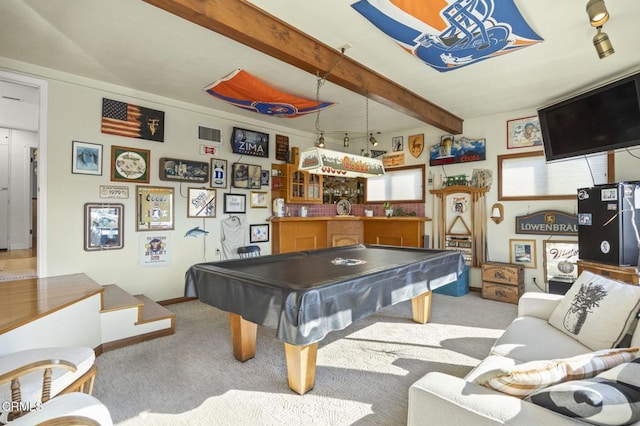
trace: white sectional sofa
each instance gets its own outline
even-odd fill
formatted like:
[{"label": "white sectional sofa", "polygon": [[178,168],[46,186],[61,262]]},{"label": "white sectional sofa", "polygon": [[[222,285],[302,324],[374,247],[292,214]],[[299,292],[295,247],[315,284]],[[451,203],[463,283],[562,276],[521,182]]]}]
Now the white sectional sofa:
[{"label": "white sectional sofa", "polygon": [[[628,285],[586,272],[583,273],[565,296],[542,293],[525,293],[518,303],[518,316],[495,343],[487,357],[463,378],[437,372],[430,372],[409,388],[408,425],[536,425],[553,425],[594,424],[593,417],[581,420],[553,411],[528,399],[497,391],[486,383],[488,378],[507,375],[509,380],[533,366],[542,369],[551,365],[553,370],[567,372],[566,363],[553,361],[575,357],[588,358],[596,351],[617,346],[632,347],[640,346],[640,327],[634,330],[640,301],[640,287]],[[615,375],[632,375],[632,385],[640,386],[640,359],[635,363],[628,360],[613,368],[606,363],[602,367],[599,357],[593,365],[598,365],[603,372],[594,371],[595,378],[566,378],[554,387],[541,382],[539,393],[562,388],[570,384],[576,386],[600,381],[603,375],[615,381]],[[587,301],[587,319],[576,334],[570,320],[572,313],[568,313],[579,299],[577,295],[595,289],[597,297],[606,296],[597,301]],[[623,408],[623,413],[612,420],[600,424],[640,424],[631,412],[627,418]],[[628,350],[623,355],[635,358],[639,353]],[[640,405],[636,404],[630,409],[640,413]]]}]

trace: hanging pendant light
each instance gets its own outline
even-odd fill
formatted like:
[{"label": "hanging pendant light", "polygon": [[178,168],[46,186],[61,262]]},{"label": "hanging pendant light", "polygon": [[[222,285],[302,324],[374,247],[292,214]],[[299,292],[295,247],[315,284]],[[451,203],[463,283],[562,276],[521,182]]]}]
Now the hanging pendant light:
[{"label": "hanging pendant light", "polygon": [[348,133],[345,133],[345,137],[343,139],[343,145],[345,148],[349,147],[349,144],[350,140],[348,136]]}]

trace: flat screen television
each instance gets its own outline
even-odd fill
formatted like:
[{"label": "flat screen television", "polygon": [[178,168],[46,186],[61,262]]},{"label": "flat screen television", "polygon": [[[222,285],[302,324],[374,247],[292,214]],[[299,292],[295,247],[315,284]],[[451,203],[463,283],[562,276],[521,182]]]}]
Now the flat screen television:
[{"label": "flat screen television", "polygon": [[232,133],[231,138],[232,152],[238,154],[269,158],[269,134],[257,131],[234,127]]},{"label": "flat screen television", "polygon": [[538,110],[546,161],[559,160],[582,155],[609,151],[622,148],[640,145],[640,73],[639,73],[605,85],[582,94]]}]

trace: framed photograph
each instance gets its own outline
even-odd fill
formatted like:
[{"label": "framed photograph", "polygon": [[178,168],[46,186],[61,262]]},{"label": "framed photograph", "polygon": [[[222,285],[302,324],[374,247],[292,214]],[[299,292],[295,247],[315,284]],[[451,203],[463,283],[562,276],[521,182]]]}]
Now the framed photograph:
[{"label": "framed photograph", "polygon": [[246,213],[246,195],[242,194],[238,194],[224,193],[224,204],[223,213]]},{"label": "framed photograph", "polygon": [[121,249],[124,247],[123,216],[125,207],[121,204],[95,203],[86,203],[84,206],[84,251],[91,251]]},{"label": "framed photograph", "polygon": [[223,189],[227,187],[227,174],[228,176],[227,160],[219,159],[215,158],[211,160],[211,179],[210,186],[213,188],[221,188]]},{"label": "framed photograph", "polygon": [[269,224],[251,224],[250,227],[250,243],[265,242],[269,241]]},{"label": "framed photograph", "polygon": [[136,231],[170,230],[174,230],[174,188],[170,187],[142,186],[136,186]]},{"label": "framed photograph", "polygon": [[207,184],[209,181],[209,163],[205,162],[187,160],[171,158],[161,158],[159,161],[159,179],[165,181],[172,181],[187,182]]},{"label": "framed photograph", "polygon": [[537,146],[542,146],[542,137],[539,120],[537,116],[530,116],[532,117],[527,117],[510,120],[507,121],[507,149]]},{"label": "framed photograph", "polygon": [[262,166],[239,163],[232,163],[232,187],[236,188],[251,189],[260,189],[262,176]]},{"label": "framed photograph", "polygon": [[216,189],[198,188],[188,188],[187,205],[187,217],[192,218],[216,218]]},{"label": "framed photograph", "polygon": [[143,183],[149,183],[150,179],[150,151],[148,150],[119,146],[111,146],[111,181]]},{"label": "framed photograph", "polygon": [[77,174],[102,175],[103,149],[103,145],[76,141],[72,141],[72,173]]},{"label": "framed photograph", "polygon": [[543,240],[543,261],[545,282],[547,283],[551,280],[556,280],[571,283],[578,279],[578,271],[577,262],[579,258],[579,246],[577,241]]},{"label": "framed photograph", "polygon": [[267,202],[267,192],[263,192],[251,191],[250,196],[250,207],[253,208],[266,208],[268,207]]},{"label": "framed photograph", "polygon": [[397,136],[392,138],[392,151],[395,152],[403,151],[403,137],[401,136]]},{"label": "framed photograph", "polygon": [[510,247],[510,262],[514,264],[522,265],[526,268],[536,268],[536,240],[513,239],[509,239]]}]

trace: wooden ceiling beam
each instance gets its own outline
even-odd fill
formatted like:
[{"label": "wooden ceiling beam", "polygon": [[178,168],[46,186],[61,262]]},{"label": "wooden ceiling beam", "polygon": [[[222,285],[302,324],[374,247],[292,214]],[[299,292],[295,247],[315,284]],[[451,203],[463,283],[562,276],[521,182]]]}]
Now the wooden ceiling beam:
[{"label": "wooden ceiling beam", "polygon": [[341,52],[324,44],[285,22],[246,1],[240,0],[143,0],[146,2],[187,20],[315,75],[324,75],[337,63],[327,78],[331,82],[417,119],[452,134],[461,134],[463,129],[463,120],[456,116],[346,56],[339,61]]}]

